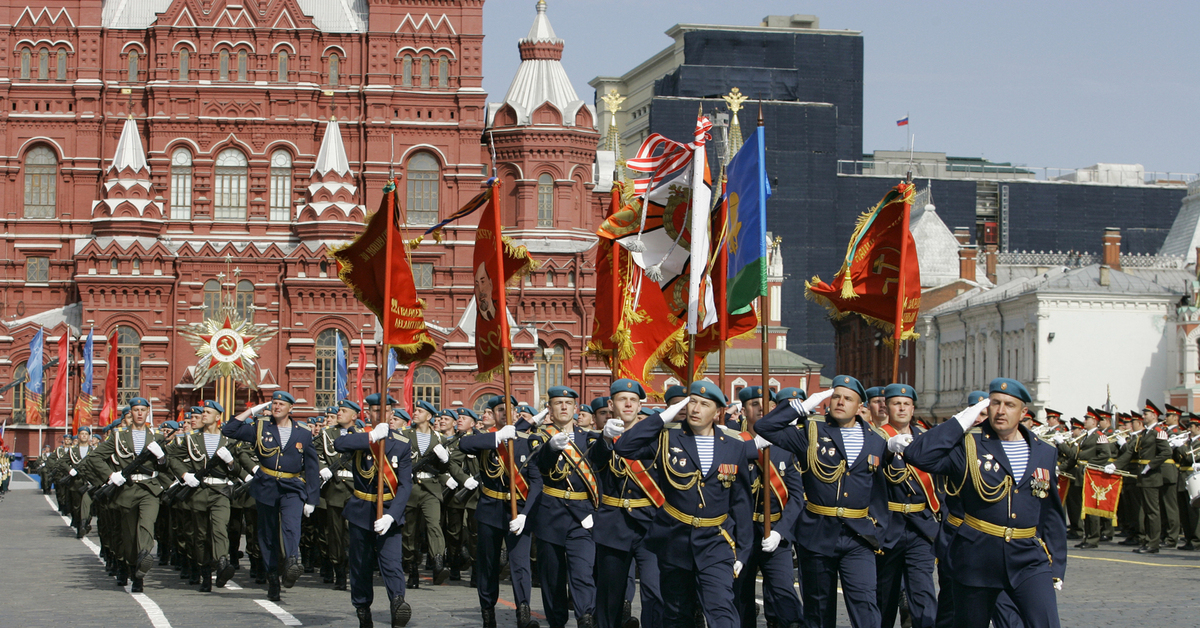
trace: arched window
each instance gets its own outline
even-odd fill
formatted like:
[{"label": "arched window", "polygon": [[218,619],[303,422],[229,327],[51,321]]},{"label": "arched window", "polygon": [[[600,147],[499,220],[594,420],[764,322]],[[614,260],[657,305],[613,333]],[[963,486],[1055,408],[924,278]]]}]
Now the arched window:
[{"label": "arched window", "polygon": [[22,382],[13,389],[12,402],[12,415],[14,423],[24,423],[26,416],[25,406],[26,394],[26,385],[25,381],[28,375],[27,362],[21,362],[13,372],[13,382]]},{"label": "arched window", "polygon": [[336,377],[337,337],[341,337],[342,345],[344,352],[350,345],[347,336],[339,330],[333,329],[326,329],[317,336],[315,361],[316,365],[315,374],[315,406],[322,409],[336,404]]},{"label": "arched window", "polygon": [[567,287],[573,288],[576,287],[576,275],[574,271],[569,271],[567,275]]},{"label": "arched window", "polygon": [[138,79],[138,53],[135,51],[130,51],[128,55],[127,82],[136,82]]},{"label": "arched window", "polygon": [[244,50],[238,51],[237,59],[238,63],[237,70],[238,74],[237,79],[239,81],[246,81],[249,79],[248,68],[248,53]]},{"label": "arched window", "polygon": [[140,336],[132,327],[124,326],[117,326],[117,341],[119,369],[118,376],[118,405],[126,405],[132,398],[140,395],[140,375],[141,359]]},{"label": "arched window", "polygon": [[179,55],[178,80],[183,81],[189,80],[189,66],[190,60],[189,56],[190,54],[189,50],[185,48],[180,50]]},{"label": "arched window", "polygon": [[431,71],[430,64],[431,62],[429,56],[421,56],[420,79],[420,87],[430,87],[430,77]]},{"label": "arched window", "polygon": [[554,270],[548,270],[545,275],[545,283],[546,287],[555,287],[557,276]]},{"label": "arched window", "polygon": [[402,86],[412,86],[413,70],[413,56],[405,54],[403,58],[402,63]]},{"label": "arched window", "polygon": [[288,55],[287,51],[280,51],[277,56],[278,58],[278,74],[277,81],[282,82],[286,82],[288,79]]},{"label": "arched window", "polygon": [[418,225],[434,225],[438,218],[439,167],[437,162],[430,153],[419,152],[409,159],[407,167],[407,224]]},{"label": "arched window", "polygon": [[557,343],[551,346],[541,346],[535,356],[535,363],[537,368],[540,397],[540,401],[544,402],[548,400],[547,392],[550,387],[563,386],[564,363],[566,348],[563,344]]},{"label": "arched window", "polygon": [[437,408],[441,408],[441,378],[437,370],[427,365],[417,366],[414,376],[414,391],[413,396],[414,402],[422,399]]},{"label": "arched window", "polygon": [[192,155],[187,148],[178,148],[172,153],[171,170],[171,196],[170,217],[175,220],[190,220],[192,204]]},{"label": "arched window", "polygon": [[204,308],[203,313],[204,318],[210,318],[215,319],[218,315],[221,305],[221,284],[215,279],[210,279],[205,282],[203,289],[203,304]]},{"label": "arched window", "polygon": [[496,395],[492,393],[484,393],[476,399],[472,406],[473,411],[479,416],[482,417],[484,412],[487,408],[487,403]]},{"label": "arched window", "polygon": [[272,154],[270,176],[270,220],[275,221],[291,221],[292,161],[290,153],[285,150],[277,150]]},{"label": "arched window", "polygon": [[229,148],[224,150],[217,156],[214,181],[214,220],[242,220],[246,219],[247,159],[239,149]]},{"label": "arched window", "polygon": [[39,51],[38,79],[49,79],[49,50],[44,48]]},{"label": "arched window", "polygon": [[219,80],[225,81],[229,80],[230,56],[228,50],[221,50],[219,53]]},{"label": "arched window", "polygon": [[53,151],[45,146],[38,146],[27,153],[25,161],[24,214],[25,218],[55,218],[57,158]]},{"label": "arched window", "polygon": [[240,280],[236,286],[235,301],[235,310],[242,319],[249,322],[253,322],[254,310],[254,287],[253,283],[247,280]]},{"label": "arched window", "polygon": [[64,49],[57,52],[57,57],[56,80],[62,81],[67,79],[67,53]]},{"label": "arched window", "polygon": [[340,58],[335,52],[329,56],[329,69],[328,73],[329,77],[329,85],[334,86],[338,85],[340,69]]},{"label": "arched window", "polygon": [[448,75],[449,71],[447,58],[443,56],[438,58],[438,87],[443,88],[448,87],[449,80]]},{"label": "arched window", "polygon": [[20,55],[20,79],[31,79],[31,51],[28,49],[22,49]]},{"label": "arched window", "polygon": [[552,176],[544,173],[538,177],[538,227],[551,228],[554,226],[554,180]]}]

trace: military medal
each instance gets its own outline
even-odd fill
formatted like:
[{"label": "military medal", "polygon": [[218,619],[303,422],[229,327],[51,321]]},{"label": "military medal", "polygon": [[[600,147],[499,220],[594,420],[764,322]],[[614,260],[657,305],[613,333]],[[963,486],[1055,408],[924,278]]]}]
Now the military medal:
[{"label": "military medal", "polygon": [[1045,498],[1048,493],[1047,491],[1050,487],[1050,477],[1049,470],[1044,468],[1038,468],[1034,470],[1034,475],[1030,483],[1033,494],[1039,498]]},{"label": "military medal", "polygon": [[725,488],[729,488],[732,484],[736,477],[737,470],[737,466],[733,464],[721,464],[718,468],[718,479]]}]

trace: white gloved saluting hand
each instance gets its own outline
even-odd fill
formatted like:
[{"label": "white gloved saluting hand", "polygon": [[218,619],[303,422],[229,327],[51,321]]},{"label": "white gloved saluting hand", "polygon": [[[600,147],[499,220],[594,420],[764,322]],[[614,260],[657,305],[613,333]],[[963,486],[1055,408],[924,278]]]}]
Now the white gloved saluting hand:
[{"label": "white gloved saluting hand", "polygon": [[659,413],[659,416],[663,423],[665,425],[673,421],[677,414],[685,408],[690,401],[690,397],[685,397],[680,401]]},{"label": "white gloved saluting hand", "polygon": [[984,398],[975,404],[961,411],[953,417],[962,427],[964,432],[969,431],[977,422],[981,413],[990,405],[990,398]]},{"label": "white gloved saluting hand", "polygon": [[[805,416],[811,414],[814,410],[831,397],[833,393],[833,389],[832,388],[816,393],[804,400],[799,402],[799,408],[796,408]],[[793,406],[795,407],[797,401],[793,400]]]},{"label": "white gloved saluting hand", "polygon": [[902,454],[907,447],[913,440],[913,436],[910,434],[897,434],[897,435],[890,437],[887,443],[888,450],[896,454]]},{"label": "white gloved saluting hand", "polygon": [[539,425],[542,421],[549,413],[549,408],[547,407],[532,417],[529,421],[531,425],[535,426]]}]

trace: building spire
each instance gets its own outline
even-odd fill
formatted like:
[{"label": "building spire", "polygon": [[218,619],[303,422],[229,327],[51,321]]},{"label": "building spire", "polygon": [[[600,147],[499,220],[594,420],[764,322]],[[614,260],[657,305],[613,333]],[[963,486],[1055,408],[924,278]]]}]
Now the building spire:
[{"label": "building spire", "polygon": [[312,172],[327,175],[331,170],[344,177],[350,170],[348,159],[342,140],[338,123],[335,117],[331,117],[326,126],[324,135],[314,168]]},{"label": "building spire", "polygon": [[618,93],[615,89],[611,89],[607,94],[601,97],[610,116],[610,124],[607,131],[604,144],[604,149],[613,152],[619,178],[621,182],[625,180],[625,162],[623,158],[620,137],[616,115],[626,98]]},{"label": "building spire", "polygon": [[738,112],[743,108],[743,104],[748,98],[740,92],[739,88],[734,87],[729,94],[722,97],[730,108],[731,115],[729,145],[728,149],[730,158],[738,152],[743,144],[743,140],[738,117]]},{"label": "building spire", "polygon": [[139,132],[136,123],[131,116],[125,122],[118,143],[113,161],[108,170],[120,172],[127,168],[136,173],[145,170],[147,174],[150,172],[140,138]]}]

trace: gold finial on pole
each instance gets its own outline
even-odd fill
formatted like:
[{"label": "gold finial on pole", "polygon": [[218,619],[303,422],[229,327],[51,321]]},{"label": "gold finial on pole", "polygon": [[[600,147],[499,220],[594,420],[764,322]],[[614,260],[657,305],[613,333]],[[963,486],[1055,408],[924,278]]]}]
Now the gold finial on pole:
[{"label": "gold finial on pole", "polygon": [[722,97],[725,101],[734,117],[733,124],[737,124],[737,119],[736,115],[742,108],[743,103],[749,98],[741,93],[739,88],[735,87],[730,92],[730,93]]},{"label": "gold finial on pole", "polygon": [[622,96],[614,89],[610,89],[609,93],[600,98],[605,104],[605,109],[611,114],[610,121],[610,126],[616,126],[616,114],[621,108],[622,103],[626,100],[626,97]]}]

